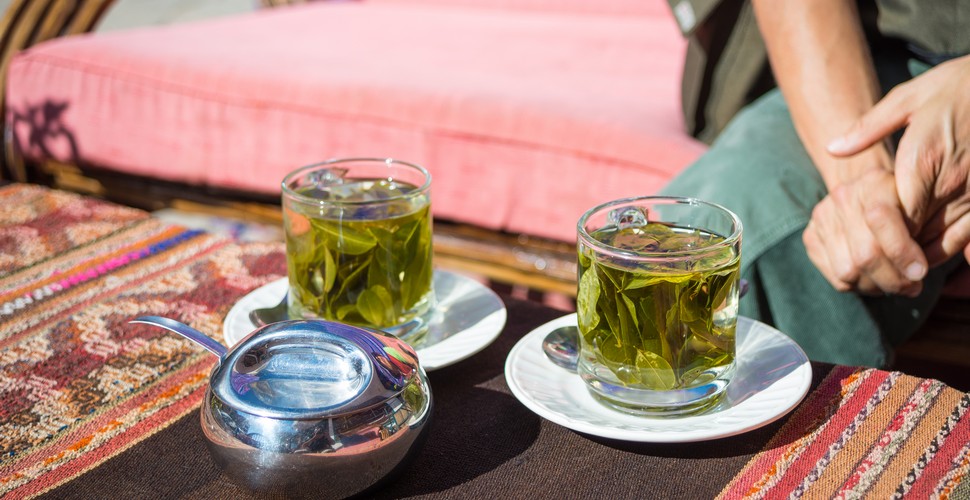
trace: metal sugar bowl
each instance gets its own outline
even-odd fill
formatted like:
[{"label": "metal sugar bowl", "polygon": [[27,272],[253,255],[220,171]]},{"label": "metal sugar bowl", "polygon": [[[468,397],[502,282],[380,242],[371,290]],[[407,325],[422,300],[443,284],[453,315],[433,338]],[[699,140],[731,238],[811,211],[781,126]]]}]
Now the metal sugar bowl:
[{"label": "metal sugar bowl", "polygon": [[289,496],[312,496],[316,498],[341,498],[364,492],[401,469],[423,440],[431,414],[432,398],[429,383],[413,349],[396,337],[374,330],[321,320],[297,320],[274,323],[256,329],[229,350],[211,338],[175,320],[147,315],[132,321],[161,327],[188,337],[220,357],[219,364],[213,369],[201,411],[202,428],[212,457],[233,480],[253,490]]}]

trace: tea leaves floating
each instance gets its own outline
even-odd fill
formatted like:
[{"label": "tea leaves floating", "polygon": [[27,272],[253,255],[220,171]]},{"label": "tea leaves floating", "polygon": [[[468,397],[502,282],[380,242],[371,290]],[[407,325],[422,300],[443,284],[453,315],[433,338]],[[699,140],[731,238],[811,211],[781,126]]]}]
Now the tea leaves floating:
[{"label": "tea leaves floating", "polygon": [[617,262],[622,260],[595,255],[591,249],[581,245],[579,259],[579,280],[577,307],[584,352],[590,352],[597,362],[609,369],[621,383],[653,390],[668,390],[691,386],[712,369],[731,364],[735,350],[736,306],[740,260],[732,247],[716,245],[724,239],[717,235],[653,223],[646,226],[620,229],[608,228],[590,234],[598,241],[617,249],[638,252],[679,252],[685,249],[712,249],[700,252],[701,258],[684,258],[658,259],[633,265]]}]

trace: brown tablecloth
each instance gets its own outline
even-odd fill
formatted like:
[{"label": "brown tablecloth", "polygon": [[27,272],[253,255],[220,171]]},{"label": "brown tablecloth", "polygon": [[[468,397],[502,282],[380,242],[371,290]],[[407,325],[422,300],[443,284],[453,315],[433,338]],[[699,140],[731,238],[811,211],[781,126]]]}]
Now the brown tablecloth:
[{"label": "brown tablecloth", "polygon": [[[0,493],[11,496],[175,498],[250,497],[217,469],[205,449],[197,411],[213,358],[195,345],[154,328],[128,326],[127,321],[138,314],[156,314],[180,319],[204,331],[216,333],[231,305],[250,290],[284,275],[284,263],[280,244],[242,244],[163,224],[138,211],[41,188],[14,184],[0,189],[0,333]],[[970,396],[935,381],[887,371],[816,364],[810,394],[788,417],[745,434],[712,441],[682,444],[627,443],[580,434],[538,417],[512,396],[503,374],[505,358],[515,343],[532,329],[565,313],[538,304],[504,297],[509,321],[498,339],[478,355],[429,374],[436,403],[427,442],[401,475],[368,495],[380,498],[418,497],[475,498],[517,497],[609,498],[808,497],[902,496],[967,498],[970,494],[970,416]]]}]

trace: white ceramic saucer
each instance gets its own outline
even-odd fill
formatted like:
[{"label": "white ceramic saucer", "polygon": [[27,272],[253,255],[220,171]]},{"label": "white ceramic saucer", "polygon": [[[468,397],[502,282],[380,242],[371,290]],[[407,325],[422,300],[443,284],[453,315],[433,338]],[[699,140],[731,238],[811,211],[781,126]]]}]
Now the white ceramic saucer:
[{"label": "white ceramic saucer", "polygon": [[737,371],[724,399],[716,408],[702,414],[673,418],[652,418],[629,415],[609,408],[594,400],[577,374],[557,366],[546,358],[541,346],[544,336],[559,326],[576,325],[576,314],[570,314],[547,323],[530,332],[515,345],[506,359],[505,377],[512,392],[525,406],[542,417],[578,432],[613,439],[638,442],[668,443],[701,441],[737,435],[773,422],[793,409],[807,393],[812,379],[811,365],[805,354],[793,340],[772,327],[745,317],[739,318],[737,333],[738,344]]},{"label": "white ceramic saucer", "polygon": [[[420,362],[427,372],[456,363],[473,355],[482,350],[497,338],[506,323],[507,311],[503,302],[492,290],[471,278],[442,270],[435,270],[433,284],[437,301],[436,313],[431,321],[426,339],[416,350]],[[249,293],[234,304],[224,321],[223,330],[225,341],[231,346],[253,331],[256,327],[249,318],[249,312],[256,308],[271,307],[277,305],[287,291],[288,283],[286,278],[269,283]]]}]

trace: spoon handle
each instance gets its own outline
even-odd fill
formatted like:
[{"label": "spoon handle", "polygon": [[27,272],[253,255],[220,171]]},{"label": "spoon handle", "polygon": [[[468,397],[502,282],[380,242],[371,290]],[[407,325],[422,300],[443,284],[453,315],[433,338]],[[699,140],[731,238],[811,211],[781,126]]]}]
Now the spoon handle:
[{"label": "spoon handle", "polygon": [[227,355],[227,348],[207,335],[185,324],[178,321],[163,317],[155,316],[142,316],[128,322],[131,323],[139,323],[157,326],[171,331],[191,340],[222,359]]}]

